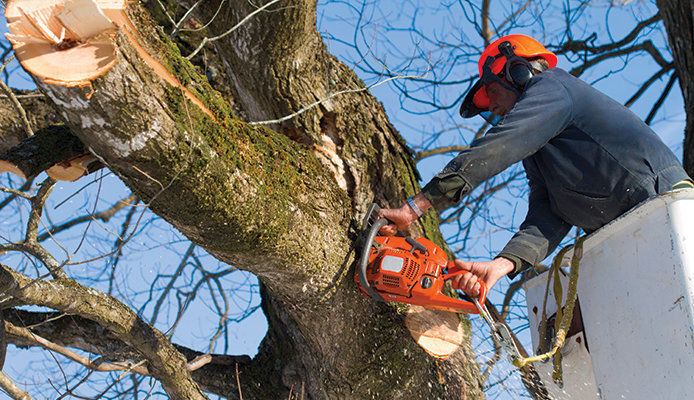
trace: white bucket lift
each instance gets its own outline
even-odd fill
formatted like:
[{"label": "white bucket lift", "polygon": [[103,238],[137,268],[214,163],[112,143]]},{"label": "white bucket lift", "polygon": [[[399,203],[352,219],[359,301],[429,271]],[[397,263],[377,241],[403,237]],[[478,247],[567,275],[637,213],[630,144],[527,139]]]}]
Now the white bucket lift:
[{"label": "white bucket lift", "polygon": [[[553,399],[589,400],[651,400],[694,399],[694,188],[668,193],[648,200],[594,233],[585,240],[579,269],[578,300],[583,330],[570,334],[562,351],[564,387],[560,388],[551,380],[552,362],[534,364]],[[533,350],[537,351],[539,343],[539,321],[541,317],[547,277],[546,273],[527,281],[524,286],[526,294]],[[547,315],[552,316],[557,309],[551,291],[547,303]],[[561,265],[568,266],[572,254],[570,250]],[[569,278],[564,277],[564,297]]]}]

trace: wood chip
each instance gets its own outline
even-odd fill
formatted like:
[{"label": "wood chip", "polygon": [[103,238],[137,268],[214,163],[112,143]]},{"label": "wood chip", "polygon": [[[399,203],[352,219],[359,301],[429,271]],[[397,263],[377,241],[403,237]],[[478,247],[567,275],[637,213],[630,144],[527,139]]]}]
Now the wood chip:
[{"label": "wood chip", "polygon": [[87,154],[69,160],[58,163],[49,168],[46,172],[49,176],[56,180],[63,181],[75,181],[88,173],[88,168],[89,164],[97,160],[95,156],[91,154]]},{"label": "wood chip", "polygon": [[405,320],[405,324],[416,342],[429,354],[438,359],[444,360],[457,351],[463,342],[464,338],[464,332],[458,314],[451,312],[436,310],[426,309],[420,306],[412,305],[408,311]]},{"label": "wood chip", "polygon": [[5,160],[0,160],[0,173],[4,173],[7,172],[12,173],[24,179],[26,179],[26,177],[24,173],[15,165]]},{"label": "wood chip", "polygon": [[100,34],[105,31],[115,31],[116,27],[104,14],[93,0],[67,0],[65,4],[65,8],[57,14],[57,19],[70,31],[75,35],[78,40],[86,40]]}]

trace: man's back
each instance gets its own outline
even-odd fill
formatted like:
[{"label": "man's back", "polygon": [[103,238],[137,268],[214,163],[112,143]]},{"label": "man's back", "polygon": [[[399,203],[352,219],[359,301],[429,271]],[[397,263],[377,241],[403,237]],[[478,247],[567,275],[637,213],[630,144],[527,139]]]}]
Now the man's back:
[{"label": "man's back", "polygon": [[[545,103],[545,110],[528,123],[536,125],[544,119],[543,128],[555,133],[526,132],[530,135],[541,134],[551,137],[537,152],[523,162],[528,174],[541,177],[548,192],[552,211],[569,223],[591,231],[610,221],[649,196],[669,190],[675,183],[688,178],[676,157],[649,127],[628,109],[589,85],[560,69],[554,68],[532,78],[518,103],[541,101],[545,93],[552,92],[566,96],[567,101]],[[513,110],[501,123],[513,123]]]}]

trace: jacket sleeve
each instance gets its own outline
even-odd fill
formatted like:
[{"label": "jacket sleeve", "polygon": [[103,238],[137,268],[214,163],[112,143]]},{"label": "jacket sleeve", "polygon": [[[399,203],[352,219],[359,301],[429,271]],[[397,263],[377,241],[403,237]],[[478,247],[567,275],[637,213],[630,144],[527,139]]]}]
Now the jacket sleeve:
[{"label": "jacket sleeve", "polygon": [[567,91],[561,83],[552,77],[548,77],[538,74],[530,80],[524,92],[514,106],[497,125],[488,131],[486,135],[472,143],[469,149],[462,151],[451,161],[423,188],[422,192],[436,208],[440,212],[459,203],[464,196],[480,183],[501,172],[509,166],[532,155],[569,125],[572,117],[572,101]]},{"label": "jacket sleeve", "polygon": [[528,212],[524,221],[521,225],[519,230],[506,245],[499,255],[514,261],[516,268],[507,276],[512,280],[517,274],[541,261],[557,247],[572,226],[551,211],[547,188],[533,160],[529,159],[523,162],[526,172],[530,189]]}]

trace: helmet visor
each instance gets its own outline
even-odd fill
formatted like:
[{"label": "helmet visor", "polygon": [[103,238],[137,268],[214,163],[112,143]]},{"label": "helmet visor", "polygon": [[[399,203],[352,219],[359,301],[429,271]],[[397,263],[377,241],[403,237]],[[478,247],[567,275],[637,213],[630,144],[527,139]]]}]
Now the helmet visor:
[{"label": "helmet visor", "polygon": [[[488,56],[482,68],[482,73],[481,77],[473,86],[466,95],[460,109],[460,115],[465,118],[470,118],[479,114],[490,124],[496,125],[502,118],[494,115],[488,110],[490,102],[486,89],[487,85],[493,82],[500,84],[503,87],[515,93],[517,98],[520,94],[519,91],[504,81],[501,77],[507,74],[506,67],[506,57],[501,53],[495,56]],[[501,64],[495,62],[501,58]],[[493,72],[498,69],[497,73]]]},{"label": "helmet visor", "polygon": [[481,77],[471,88],[466,95],[460,109],[460,115],[465,118],[470,118],[475,116],[484,111],[488,111],[489,103],[489,98],[486,92],[486,85],[492,82],[497,82],[506,87],[508,86],[492,71],[497,68],[499,74],[503,68],[504,63],[494,62],[500,59],[503,55],[488,56],[482,67]]}]

